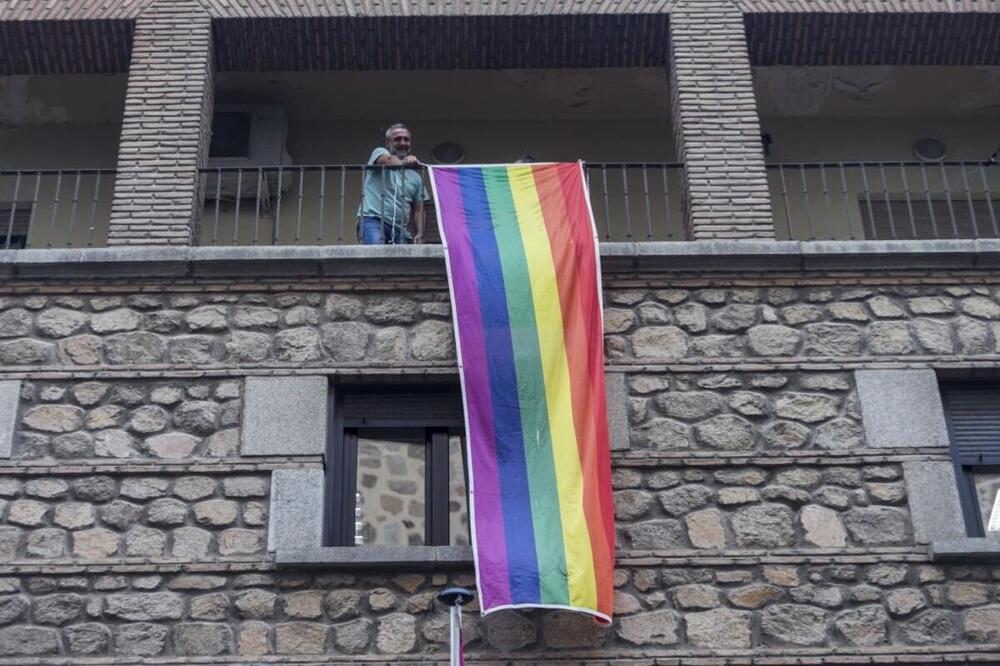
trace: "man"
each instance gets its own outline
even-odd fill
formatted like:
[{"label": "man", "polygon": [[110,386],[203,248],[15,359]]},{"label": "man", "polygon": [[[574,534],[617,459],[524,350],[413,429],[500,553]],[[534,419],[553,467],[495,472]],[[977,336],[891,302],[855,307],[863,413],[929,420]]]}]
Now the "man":
[{"label": "man", "polygon": [[[425,224],[424,203],[428,198],[421,173],[413,168],[420,162],[411,152],[411,134],[408,128],[400,122],[389,127],[385,134],[385,146],[374,149],[368,161],[369,168],[365,172],[362,202],[359,211],[359,236],[362,244],[422,244]],[[411,222],[415,233],[410,232]],[[402,167],[398,168],[380,168],[376,167]]]}]

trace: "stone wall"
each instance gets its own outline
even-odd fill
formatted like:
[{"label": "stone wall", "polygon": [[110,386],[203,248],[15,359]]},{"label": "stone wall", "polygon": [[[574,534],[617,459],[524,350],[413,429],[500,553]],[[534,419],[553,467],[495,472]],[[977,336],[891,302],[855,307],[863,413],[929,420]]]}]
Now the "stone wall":
[{"label": "stone wall", "polygon": [[635,468],[618,467],[614,476],[616,517],[622,548],[634,550],[720,549],[767,550],[790,548],[837,548],[913,544],[901,469],[897,465],[808,467],[801,465],[769,468],[743,466],[703,469]]},{"label": "stone wall", "polygon": [[[363,365],[420,364],[454,361],[454,348],[448,299],[444,291],[405,291],[392,293],[181,293],[83,297],[11,296],[0,299],[0,363],[10,366],[43,365],[261,363],[271,362]],[[944,283],[927,285],[788,287],[768,288],[616,289],[606,292],[606,352],[610,362],[636,360],[652,362],[705,359],[824,358],[887,358],[895,356],[983,356],[997,353],[1000,336],[1000,296],[995,288]]]},{"label": "stone wall", "polygon": [[799,288],[769,288],[625,290],[608,293],[606,317],[606,352],[610,359],[637,359],[667,361],[695,358],[875,358],[895,356],[978,356],[998,353],[1000,336],[1000,296],[992,286],[941,285],[831,286]]},{"label": "stone wall", "polygon": [[238,453],[242,382],[234,380],[218,381],[153,381],[111,381],[59,382],[23,382],[18,442],[14,446],[14,456],[24,458],[142,458],[179,459],[203,456],[226,457]]},{"label": "stone wall", "polygon": [[[616,622],[608,629],[583,616],[549,611],[503,611],[480,619],[471,607],[465,616],[465,638],[470,655],[549,650],[590,650],[591,657],[684,647],[697,654],[707,649],[780,650],[822,646],[877,648],[891,643],[933,653],[934,647],[956,643],[987,644],[1000,641],[999,569],[983,567],[948,568],[869,558],[863,563],[776,563],[739,566],[648,566],[622,568],[616,577]],[[0,655],[112,655],[120,657],[244,655],[247,659],[267,655],[374,655],[441,654],[448,641],[447,615],[435,609],[434,593],[447,583],[471,584],[468,575],[420,574],[373,575],[248,572],[225,575],[152,571],[139,574],[9,577],[0,580]]]},{"label": "stone wall", "polygon": [[[322,465],[316,457],[241,456],[239,448],[245,376],[330,374],[381,382],[402,374],[454,379],[454,347],[447,294],[437,278],[424,281],[184,281],[127,285],[33,283],[0,287],[0,378],[22,381],[12,461],[0,464],[0,657],[88,655],[110,659],[235,655],[244,663],[266,655],[360,655],[381,664],[443,658],[447,637],[447,616],[433,603],[433,593],[448,582],[473,583],[469,570],[284,569],[266,554],[271,470]],[[583,665],[721,654],[795,659],[817,665],[837,650],[918,660],[985,650],[1000,640],[1000,568],[993,566],[936,567],[916,538],[907,489],[908,463],[949,461],[945,447],[874,448],[865,434],[855,368],[995,363],[1000,310],[996,288],[959,274],[873,280],[850,285],[788,275],[779,280],[608,277],[606,295],[608,368],[624,375],[630,448],[613,453],[614,485],[618,530],[616,622],[606,630],[579,616],[549,611],[500,613],[483,619],[467,612],[466,640],[471,657],[536,663],[571,657]]]},{"label": "stone wall", "polygon": [[7,561],[42,559],[100,560],[124,558],[170,558],[193,561],[261,554],[265,546],[268,508],[269,477],[257,475],[182,475],[115,475],[0,477],[0,559]]},{"label": "stone wall", "polygon": [[247,364],[272,361],[321,364],[362,362],[385,365],[401,362],[428,362],[454,359],[454,347],[447,293],[414,293],[360,297],[347,294],[297,293],[270,294],[262,293],[239,294],[202,292],[122,296],[62,297],[29,296],[0,298],[0,364],[8,366],[54,364],[74,366],[156,364],[199,365],[209,363]]},{"label": "stone wall", "polygon": [[632,447],[664,450],[715,450],[722,451],[783,450],[809,448],[840,450],[864,446],[864,435],[853,374],[833,372],[770,373],[727,373],[658,375],[645,373],[631,375],[629,382],[629,416]]}]

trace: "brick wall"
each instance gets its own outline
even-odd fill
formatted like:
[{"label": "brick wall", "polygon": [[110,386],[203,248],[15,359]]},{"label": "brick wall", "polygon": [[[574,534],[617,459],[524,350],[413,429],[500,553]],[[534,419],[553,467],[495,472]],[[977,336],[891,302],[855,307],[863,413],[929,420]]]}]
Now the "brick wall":
[{"label": "brick wall", "polygon": [[761,143],[761,135],[743,21],[743,12],[731,0],[681,0],[671,12],[670,35],[671,63],[670,76],[674,129],[680,158],[685,164],[685,212],[688,235],[696,239],[775,238]]},{"label": "brick wall", "polygon": [[198,171],[207,156],[214,90],[210,19],[196,0],[159,0],[136,19],[108,242],[112,245],[188,245],[196,235],[192,225],[200,215],[202,183]]}]

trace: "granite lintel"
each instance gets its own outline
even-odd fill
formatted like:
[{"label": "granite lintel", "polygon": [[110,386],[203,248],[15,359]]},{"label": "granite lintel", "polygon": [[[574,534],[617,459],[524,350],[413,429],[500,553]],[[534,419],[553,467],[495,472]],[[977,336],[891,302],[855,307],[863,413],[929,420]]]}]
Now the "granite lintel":
[{"label": "granite lintel", "polygon": [[364,546],[348,547],[318,547],[295,549],[277,549],[275,553],[275,562],[280,565],[291,566],[310,566],[325,565],[338,568],[365,568],[369,567],[388,568],[418,568],[465,567],[473,565],[472,549],[468,546]]}]

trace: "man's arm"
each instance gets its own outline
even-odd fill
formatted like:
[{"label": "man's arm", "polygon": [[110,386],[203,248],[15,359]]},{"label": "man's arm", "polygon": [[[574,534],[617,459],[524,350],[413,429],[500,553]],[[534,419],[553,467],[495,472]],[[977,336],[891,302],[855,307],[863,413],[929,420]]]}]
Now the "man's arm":
[{"label": "man's arm", "polygon": [[386,153],[378,157],[375,163],[381,165],[396,166],[400,166],[404,165],[409,166],[415,166],[419,164],[419,159],[413,155],[408,155],[402,159],[390,153]]},{"label": "man's arm", "polygon": [[423,200],[419,200],[414,203],[412,214],[412,220],[415,230],[415,234],[413,240],[414,244],[421,244],[423,241],[425,226],[425,209]]},{"label": "man's arm", "polygon": [[373,163],[377,165],[392,166],[401,166],[404,162],[390,153],[386,152],[386,153],[379,155]]}]

